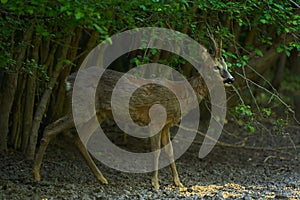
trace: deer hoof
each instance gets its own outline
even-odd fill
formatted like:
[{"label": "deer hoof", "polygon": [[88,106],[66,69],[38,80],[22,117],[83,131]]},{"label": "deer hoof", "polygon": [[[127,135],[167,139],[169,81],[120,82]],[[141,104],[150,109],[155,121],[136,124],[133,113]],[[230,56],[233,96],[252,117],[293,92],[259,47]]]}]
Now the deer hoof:
[{"label": "deer hoof", "polygon": [[108,181],[103,177],[99,179],[101,183],[106,185],[107,183],[108,185]]},{"label": "deer hoof", "polygon": [[160,187],[159,182],[158,184],[158,180],[152,179],[152,186],[156,189],[158,190]]},{"label": "deer hoof", "polygon": [[181,184],[180,180],[174,180],[174,182],[175,186],[180,187],[184,187],[182,183]]},{"label": "deer hoof", "polygon": [[34,177],[34,178],[36,181],[40,181],[41,179],[41,177],[38,169],[34,168],[32,169]]}]

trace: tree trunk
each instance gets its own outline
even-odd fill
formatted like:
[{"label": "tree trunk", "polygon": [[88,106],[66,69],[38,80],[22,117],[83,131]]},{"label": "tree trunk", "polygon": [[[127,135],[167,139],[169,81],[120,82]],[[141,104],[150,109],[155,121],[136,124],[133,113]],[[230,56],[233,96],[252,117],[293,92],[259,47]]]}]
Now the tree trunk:
[{"label": "tree trunk", "polygon": [[271,82],[273,86],[276,90],[279,90],[283,77],[284,68],[286,64],[287,57],[285,53],[281,53],[281,56],[280,56],[278,65],[276,67],[274,76],[272,82]]},{"label": "tree trunk", "polygon": [[25,102],[25,107],[23,117],[23,128],[22,141],[21,148],[24,153],[27,149],[28,144],[29,140],[30,131],[32,126],[33,117],[34,109],[34,105],[36,86],[36,82],[35,77],[31,76],[28,76],[27,81],[26,87]]},{"label": "tree trunk", "polygon": [[39,103],[35,113],[29,140],[28,150],[26,155],[27,159],[32,160],[34,159],[38,134],[38,133],[43,116],[45,114],[46,108],[50,98],[53,89],[62,70],[64,65],[64,61],[65,61],[71,40],[71,36],[68,36],[65,41],[66,41],[64,46],[62,47],[62,51],[60,55],[61,55],[55,67],[53,68],[55,69],[51,78],[48,86],[45,90]]},{"label": "tree trunk", "polygon": [[[25,105],[23,117],[23,130],[21,148],[24,153],[26,152],[28,146],[30,131],[32,127],[33,116],[34,110],[35,97],[36,87],[37,70],[32,68],[34,76],[30,76],[32,75],[27,76],[26,90],[25,95]],[[36,39],[32,53],[32,57],[35,62],[38,62],[39,58],[39,50],[41,45],[41,41],[40,39]]]},{"label": "tree trunk", "polygon": [[1,117],[0,124],[0,139],[1,137],[0,144],[0,152],[7,151],[7,138],[9,130],[9,118],[14,98],[16,87],[17,89],[17,84],[18,74],[16,73],[6,73],[3,80],[1,94],[2,92],[2,98],[0,108],[0,113]]},{"label": "tree trunk", "polygon": [[[66,95],[66,88],[64,87],[66,78],[70,73],[72,65],[67,65],[69,66],[65,66],[60,75],[57,81],[57,85],[53,91],[53,95],[51,95],[51,98],[47,114],[47,117],[46,122],[52,122],[57,119],[64,115],[66,111],[70,111],[65,109],[64,104],[65,99]],[[69,52],[66,58],[72,62],[75,60],[75,59],[79,46],[82,30],[83,29],[80,28],[76,29],[75,34],[71,41],[72,47]]]},{"label": "tree trunk", "polygon": [[[264,56],[262,57],[254,57],[247,63],[251,66],[260,74],[263,75],[269,68],[273,66],[280,56],[280,53],[277,52],[277,48],[282,42],[283,39],[285,42],[285,44],[289,44],[294,39],[292,35],[288,35],[286,36],[282,35],[282,36],[277,38],[277,41],[274,41],[274,45],[264,52]],[[253,80],[255,80],[259,77],[256,73],[249,69],[246,69],[247,77]]]},{"label": "tree trunk", "polygon": [[248,63],[248,65],[252,67],[256,72],[255,72],[251,69],[247,67],[245,69],[247,77],[248,78],[254,81],[260,78],[258,74],[262,75],[273,66],[278,59],[280,55],[279,52],[278,54],[275,47],[272,47],[271,49],[265,52],[263,57],[260,57],[256,56],[250,59]]},{"label": "tree trunk", "polygon": [[291,55],[288,61],[288,66],[290,66],[291,72],[291,73],[295,75],[299,75],[300,77],[300,52],[295,49],[291,52]]},{"label": "tree trunk", "polygon": [[[1,117],[0,124],[0,151],[7,151],[7,138],[9,131],[9,121],[10,113],[13,103],[15,95],[15,92],[17,88],[18,78],[18,72],[23,63],[26,53],[26,49],[28,48],[23,47],[18,55],[16,59],[16,64],[14,68],[11,68],[13,72],[9,72],[4,75],[4,77],[1,90],[2,96],[2,98],[0,106],[0,113]],[[22,40],[25,44],[27,42],[32,38],[33,32],[33,26],[31,26],[24,34],[24,36]]]},{"label": "tree trunk", "polygon": [[13,147],[14,149],[18,149],[20,147],[21,135],[23,126],[22,125],[22,111],[24,107],[24,106],[22,103],[23,96],[24,90],[26,83],[26,79],[24,75],[25,74],[19,74],[18,83],[17,89],[15,93],[14,102],[12,109],[11,118],[12,118],[11,123],[12,123],[11,128],[11,136],[9,142]]}]

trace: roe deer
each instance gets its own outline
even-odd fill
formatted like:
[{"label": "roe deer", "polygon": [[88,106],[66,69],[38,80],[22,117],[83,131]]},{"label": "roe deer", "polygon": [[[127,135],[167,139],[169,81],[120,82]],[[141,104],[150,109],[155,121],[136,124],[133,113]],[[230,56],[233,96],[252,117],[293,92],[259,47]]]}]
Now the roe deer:
[{"label": "roe deer", "polygon": [[[154,151],[160,149],[161,143],[163,146],[170,144],[166,150],[167,155],[169,159],[173,177],[173,181],[175,185],[181,187],[183,186],[179,178],[174,160],[173,149],[171,144],[169,128],[177,124],[181,119],[181,115],[178,103],[176,99],[169,99],[167,104],[164,98],[166,97],[165,93],[155,92],[160,88],[155,88],[156,84],[149,84],[144,86],[145,90],[141,90],[135,95],[131,97],[131,110],[132,118],[141,124],[149,124],[149,109],[153,103],[158,103],[164,105],[167,111],[167,117],[166,122],[160,133],[150,138],[151,148]],[[40,169],[43,157],[46,150],[47,146],[53,137],[62,132],[75,126],[72,115],[70,111],[69,113],[46,127],[41,142],[40,146],[35,158],[33,166],[33,173],[36,180],[40,181]],[[112,118],[112,110],[109,97],[108,92],[112,92],[114,85],[123,74],[119,72],[111,70],[106,70],[101,79],[101,90],[96,96],[96,110],[99,123],[108,118]],[[221,54],[221,45],[219,49],[211,36],[212,43],[212,47],[209,51],[213,59],[214,63],[213,70],[224,83],[230,84],[234,82],[234,79],[227,69],[227,66]],[[77,134],[73,134],[73,138],[75,143],[92,171],[99,181],[105,184],[109,183],[107,181],[95,164],[85,146]],[[208,93],[205,83],[200,76],[195,76],[188,80],[190,84],[196,93],[199,103]],[[159,188],[158,173],[158,162],[160,151],[155,154],[154,162],[155,170],[152,179],[152,186],[157,189]],[[177,89],[177,90],[184,91],[184,89],[179,82],[172,81],[165,79],[166,84]],[[139,78],[133,78],[128,81],[138,86],[143,84],[143,79]],[[135,97],[146,91],[152,93],[142,100]],[[68,78],[70,82],[74,81],[76,74],[72,74]]]}]

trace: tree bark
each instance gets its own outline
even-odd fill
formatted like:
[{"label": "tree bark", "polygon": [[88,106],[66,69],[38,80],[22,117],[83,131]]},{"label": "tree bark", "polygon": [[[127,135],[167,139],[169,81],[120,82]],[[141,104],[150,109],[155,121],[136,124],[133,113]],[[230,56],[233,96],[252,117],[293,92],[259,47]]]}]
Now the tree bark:
[{"label": "tree bark", "polygon": [[288,66],[290,66],[291,73],[296,75],[296,74],[300,76],[300,55],[299,50],[298,52],[295,48],[291,53],[291,55],[288,61]]},{"label": "tree bark", "polygon": [[36,82],[35,77],[31,76],[28,76],[26,85],[25,104],[26,105],[24,111],[23,116],[24,114],[23,121],[23,128],[22,141],[21,148],[23,152],[25,152],[27,148],[29,140],[30,131],[32,126],[33,117],[34,109],[34,105],[36,86]]},{"label": "tree bark", "polygon": [[[285,41],[285,44],[289,44],[290,42],[294,40],[294,39],[293,35],[287,35],[286,37],[282,35],[282,36],[277,38],[277,41],[274,41],[274,45],[269,49],[264,52],[264,56],[262,57],[255,57],[251,59],[248,63],[249,65],[254,67],[255,70],[262,75],[271,67],[274,66],[275,62],[277,61],[281,54],[277,52],[277,48],[281,43],[282,45],[282,41]],[[254,80],[258,78],[259,76],[255,73],[248,70],[246,70],[247,74],[247,77]]]},{"label": "tree bark", "polygon": [[247,67],[245,68],[246,74],[248,79],[250,79],[254,81],[258,79],[259,77],[260,76],[258,74],[262,75],[273,66],[278,59],[280,55],[277,51],[275,45],[268,50],[264,52],[264,56],[263,57],[255,56],[250,59],[248,63],[248,65],[252,67],[256,72],[255,72],[251,69]]},{"label": "tree bark", "polygon": [[[17,88],[18,78],[18,72],[20,67],[21,67],[26,54],[26,48],[23,47],[18,55],[17,59],[16,60],[16,65],[13,69],[13,72],[7,72],[4,76],[4,77],[1,90],[2,96],[2,98],[0,106],[0,113],[1,117],[0,124],[0,151],[7,151],[7,138],[9,131],[9,121],[10,113],[13,103],[15,95],[15,92]],[[33,32],[33,26],[31,26],[24,34],[22,41],[27,42],[32,38]]]},{"label": "tree bark", "polygon": [[[60,75],[57,81],[57,83],[58,83],[53,91],[53,94],[50,102],[51,102],[48,109],[47,116],[48,119],[45,121],[49,121],[52,122],[57,119],[64,115],[66,110],[65,111],[64,103],[66,95],[66,88],[64,87],[66,78],[70,73],[72,65],[68,65],[66,66],[65,66]],[[72,47],[69,52],[66,58],[72,62],[75,59],[79,45],[82,30],[83,29],[79,28],[75,30],[75,34],[71,41]]]},{"label": "tree bark", "polygon": [[12,108],[11,119],[12,117],[11,128],[11,136],[9,142],[13,147],[14,149],[18,149],[20,147],[21,135],[23,126],[22,125],[22,110],[24,106],[22,103],[23,96],[24,90],[26,84],[26,80],[24,74],[19,74],[18,80],[18,84],[14,99],[14,103]]},{"label": "tree bark", "polygon": [[[29,75],[27,77],[26,89],[25,94],[25,105],[23,117],[23,130],[21,148],[24,153],[26,152],[28,145],[30,132],[32,125],[34,109],[35,98],[36,86],[36,79],[37,73],[36,69],[32,69],[33,71],[33,76]],[[32,52],[32,57],[35,62],[39,62],[39,51],[41,43],[41,41],[38,37],[35,42],[33,51]]]},{"label": "tree bark", "polygon": [[0,107],[0,114],[1,118],[0,123],[0,139],[1,137],[0,144],[0,152],[7,151],[7,138],[9,130],[9,118],[14,98],[16,87],[17,89],[17,84],[18,74],[16,73],[6,73],[4,77],[2,85],[2,91],[1,89],[2,95],[2,99]]},{"label": "tree bark", "polygon": [[28,149],[26,155],[27,159],[32,160],[34,159],[38,134],[38,133],[43,116],[45,114],[46,108],[50,98],[53,89],[62,70],[64,65],[64,61],[65,61],[71,40],[71,36],[68,36],[65,40],[65,46],[62,47],[62,50],[61,55],[55,67],[53,68],[55,69],[51,78],[48,86],[45,90],[39,103],[35,113],[31,131],[29,141]]},{"label": "tree bark", "polygon": [[284,52],[280,54],[282,55],[280,56],[278,65],[276,67],[274,76],[272,82],[271,82],[273,86],[276,90],[279,90],[283,77],[284,68],[286,64],[287,57],[285,53]]}]

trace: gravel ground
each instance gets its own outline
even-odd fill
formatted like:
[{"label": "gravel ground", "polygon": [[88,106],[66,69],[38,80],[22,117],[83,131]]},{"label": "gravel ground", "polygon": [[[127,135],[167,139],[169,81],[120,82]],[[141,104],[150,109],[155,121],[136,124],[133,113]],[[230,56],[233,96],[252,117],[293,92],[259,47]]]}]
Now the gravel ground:
[{"label": "gravel ground", "polygon": [[[197,157],[200,146],[197,141],[189,149],[176,163],[181,180],[185,187],[181,188],[174,187],[172,183],[171,171],[169,167],[164,168],[159,171],[161,189],[156,190],[151,187],[151,173],[133,174],[121,172],[109,168],[97,161],[96,163],[109,181],[109,185],[101,185],[94,177],[77,150],[70,142],[61,143],[65,138],[61,136],[49,145],[43,164],[41,172],[42,179],[39,183],[34,181],[31,172],[31,161],[27,161],[20,152],[11,152],[0,158],[0,199],[101,199],[248,199],[300,199],[300,149],[278,149],[282,146],[300,145],[300,134],[299,127],[290,130],[290,136],[262,134],[249,136],[246,145],[258,148],[256,149],[216,146],[210,154],[202,160]],[[225,142],[234,140],[232,135],[224,133],[220,141]],[[232,126],[224,129],[237,133],[243,129]],[[278,150],[263,150],[257,147],[276,148]],[[138,143],[148,149],[148,141]],[[200,142],[200,136],[195,139]]]}]

